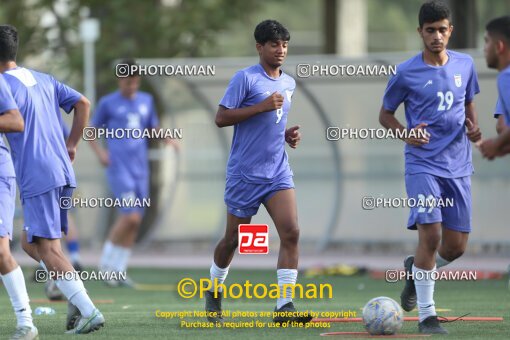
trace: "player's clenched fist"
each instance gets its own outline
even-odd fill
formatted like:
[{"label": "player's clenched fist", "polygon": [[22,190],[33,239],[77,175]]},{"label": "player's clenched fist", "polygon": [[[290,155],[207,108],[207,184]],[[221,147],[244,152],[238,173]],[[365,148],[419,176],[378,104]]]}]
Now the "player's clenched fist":
[{"label": "player's clenched fist", "polygon": [[266,112],[275,110],[280,108],[283,106],[284,98],[282,95],[277,92],[275,92],[272,94],[263,101],[260,104],[260,111],[262,112]]},{"label": "player's clenched fist", "polygon": [[472,122],[469,118],[466,118],[465,125],[467,128],[467,135],[471,142],[478,143],[476,142],[481,142],[482,135],[479,127]]},{"label": "player's clenched fist", "polygon": [[73,162],[75,158],[77,148],[72,146],[67,146],[67,151],[70,158],[71,162]]},{"label": "player's clenched fist", "polygon": [[299,143],[301,139],[301,133],[297,130],[299,130],[300,126],[293,126],[285,131],[285,140],[291,148],[295,149]]}]

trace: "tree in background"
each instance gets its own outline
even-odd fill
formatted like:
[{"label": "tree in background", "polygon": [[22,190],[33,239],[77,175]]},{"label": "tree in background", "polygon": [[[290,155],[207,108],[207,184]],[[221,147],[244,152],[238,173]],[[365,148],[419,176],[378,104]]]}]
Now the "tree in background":
[{"label": "tree in background", "polygon": [[79,37],[80,10],[85,7],[90,8],[90,16],[100,20],[102,34],[96,44],[97,93],[99,97],[115,87],[113,61],[123,57],[143,58],[199,57],[210,55],[216,49],[215,40],[218,34],[226,31],[235,23],[245,20],[260,7],[261,2],[254,0],[235,1],[225,0],[188,1],[184,0],[105,1],[101,0],[28,0],[12,1],[2,0],[0,8],[0,21],[16,26],[20,34],[20,52],[19,59],[22,63],[28,60],[50,72],[57,72],[61,76],[81,85],[83,58],[82,44]]}]

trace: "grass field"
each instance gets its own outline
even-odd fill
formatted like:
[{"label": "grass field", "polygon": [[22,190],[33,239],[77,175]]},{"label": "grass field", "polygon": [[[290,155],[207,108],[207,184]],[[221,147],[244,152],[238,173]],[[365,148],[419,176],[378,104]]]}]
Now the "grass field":
[{"label": "grass field", "polygon": [[[156,310],[167,311],[203,311],[203,301],[197,298],[182,299],[170,285],[175,286],[180,279],[187,277],[198,279],[207,274],[209,270],[157,269],[132,269],[129,274],[137,282],[144,284],[144,290],[135,290],[127,288],[109,288],[100,282],[86,282],[86,286],[93,300],[104,300],[97,304],[106,318],[106,327],[88,337],[111,339],[175,339],[182,338],[205,339],[319,339],[320,334],[326,332],[351,331],[363,331],[362,323],[331,323],[329,328],[308,329],[298,328],[276,329],[272,328],[208,329],[197,329],[181,328],[179,319],[162,319],[155,316]],[[506,280],[482,280],[474,282],[437,282],[435,300],[439,316],[458,316],[468,313],[472,316],[495,316],[504,317],[504,322],[473,322],[459,321],[444,325],[450,332],[449,339],[508,339],[510,335],[510,296]],[[382,280],[372,280],[368,276],[346,277],[333,277],[329,276],[315,279],[300,278],[300,283],[330,283],[334,288],[333,299],[296,301],[297,308],[301,310],[326,311],[356,311],[359,318],[363,306],[370,298],[378,296],[388,296],[398,301],[402,283],[389,284]],[[56,311],[55,315],[33,316],[40,333],[40,339],[67,339],[70,335],[64,335],[66,304],[59,302],[50,303],[40,300],[45,298],[42,284],[27,281],[32,310],[39,306],[52,306]],[[224,310],[264,312],[273,310],[275,302],[271,300],[225,299],[223,305]],[[248,279],[252,283],[274,283],[276,275],[274,271],[247,271],[234,268],[229,275],[227,283],[243,282]],[[6,293],[3,287],[0,291],[0,339],[4,339],[14,331],[15,319]],[[400,333],[417,334],[417,322],[406,322]],[[253,321],[252,317],[230,321]],[[26,267],[24,275],[28,276],[32,270]],[[418,312],[410,312],[405,316],[416,316]],[[268,323],[270,318],[261,318],[260,321]],[[190,321],[202,320],[198,318],[185,318]],[[344,336],[335,338],[349,338]]]}]

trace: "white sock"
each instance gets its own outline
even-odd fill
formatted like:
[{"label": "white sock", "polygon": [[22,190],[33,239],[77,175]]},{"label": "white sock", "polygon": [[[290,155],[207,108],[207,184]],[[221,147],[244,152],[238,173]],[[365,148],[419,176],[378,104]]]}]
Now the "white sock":
[{"label": "white sock", "polygon": [[79,309],[83,317],[87,318],[91,316],[96,308],[88,295],[86,291],[83,283],[80,279],[72,280],[67,280],[59,279],[55,281],[57,286],[70,302]]},{"label": "white sock", "polygon": [[119,262],[121,261],[122,255],[122,248],[119,247],[113,244],[112,243],[111,256],[110,265],[110,269],[113,271],[117,271],[117,269],[115,269],[119,267]]},{"label": "white sock", "polygon": [[16,269],[4,275],[1,275],[3,283],[11,300],[11,303],[16,315],[18,327],[34,327],[31,313],[32,313],[29,302],[29,299],[26,288],[25,281],[21,268],[18,266]]},{"label": "white sock", "polygon": [[280,287],[280,296],[277,300],[277,309],[280,309],[284,305],[292,301],[292,287],[286,287],[286,291],[284,293],[284,284],[291,284],[295,285],[296,284],[298,272],[297,269],[278,269],[277,272],[278,284]]},{"label": "white sock", "polygon": [[[215,283],[215,279],[217,279],[218,286],[219,284],[223,284],[228,274],[229,269],[229,265],[225,268],[221,268],[216,265],[214,261],[213,260],[210,270],[210,274],[212,285],[212,289],[211,287],[210,291],[214,291],[215,287],[214,285]],[[221,286],[219,286],[218,289],[219,292],[222,292],[223,290]]]},{"label": "white sock", "polygon": [[417,301],[419,317],[419,321],[421,322],[428,317],[436,315],[435,304],[433,298],[434,289],[435,281],[433,280],[432,273],[436,270],[435,266],[432,270],[425,270],[418,268],[413,264],[412,269],[416,291],[417,297]]},{"label": "white sock", "polygon": [[447,265],[453,261],[449,261],[440,256],[439,252],[437,252],[436,257],[436,268],[438,269]]},{"label": "white sock", "polygon": [[112,250],[114,261],[111,267],[115,272],[125,272],[127,268],[127,264],[128,264],[131,253],[131,249],[129,248],[124,247],[115,245],[114,244]]},{"label": "white sock", "polygon": [[39,262],[41,267],[47,272],[48,272],[48,270],[44,262],[42,260]]},{"label": "white sock", "polygon": [[113,250],[113,244],[108,240],[107,240],[104,245],[100,262],[100,270],[103,271],[107,271],[111,270],[113,257],[112,248]]}]

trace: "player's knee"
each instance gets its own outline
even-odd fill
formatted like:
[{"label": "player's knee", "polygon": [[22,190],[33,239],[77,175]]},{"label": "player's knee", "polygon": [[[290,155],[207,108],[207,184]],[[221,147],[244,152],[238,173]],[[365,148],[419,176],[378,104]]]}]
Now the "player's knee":
[{"label": "player's knee", "polygon": [[463,240],[459,239],[451,239],[447,240],[444,240],[444,242],[441,246],[440,253],[443,258],[449,261],[452,261],[462,256],[463,255],[467,245],[467,242]]},{"label": "player's knee", "polygon": [[43,260],[44,261],[45,261],[52,258],[59,257],[63,257],[63,253],[60,244],[55,244],[51,243],[53,244],[39,244],[37,247],[37,251]]},{"label": "player's knee", "polygon": [[436,251],[439,247],[439,243],[440,245],[441,238],[439,234],[431,234],[426,237],[423,243],[423,245],[426,249],[432,251]]},{"label": "player's knee", "polygon": [[290,225],[289,227],[284,229],[284,231],[280,233],[281,242],[286,244],[293,245],[297,244],[299,240],[300,231],[297,225]]},{"label": "player's knee", "polygon": [[131,213],[126,215],[126,219],[129,224],[132,228],[139,228],[142,218],[140,214],[136,213]]}]

